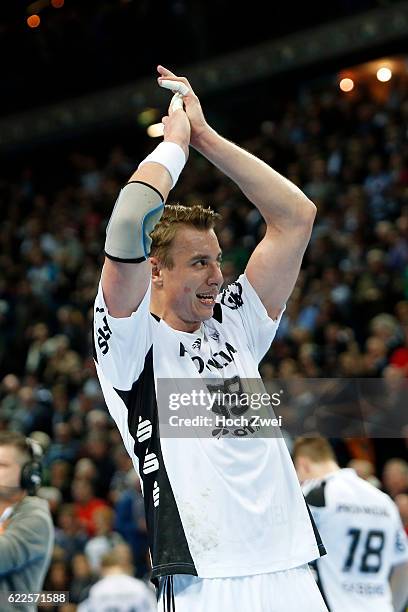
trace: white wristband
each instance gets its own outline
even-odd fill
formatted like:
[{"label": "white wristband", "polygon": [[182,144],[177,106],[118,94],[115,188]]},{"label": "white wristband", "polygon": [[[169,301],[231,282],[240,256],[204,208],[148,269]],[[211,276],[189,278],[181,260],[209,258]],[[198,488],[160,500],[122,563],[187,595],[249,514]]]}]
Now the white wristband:
[{"label": "white wristband", "polygon": [[148,162],[155,162],[165,167],[171,176],[172,180],[172,188],[174,187],[186,162],[186,157],[182,148],[177,144],[172,142],[164,141],[159,144],[139,165],[139,169],[144,164]]}]

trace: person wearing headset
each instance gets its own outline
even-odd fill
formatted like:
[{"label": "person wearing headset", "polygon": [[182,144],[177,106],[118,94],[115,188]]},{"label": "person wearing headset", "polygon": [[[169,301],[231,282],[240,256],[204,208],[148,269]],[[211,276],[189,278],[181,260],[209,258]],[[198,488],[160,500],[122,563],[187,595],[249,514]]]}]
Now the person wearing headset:
[{"label": "person wearing headset", "polygon": [[44,580],[51,558],[54,540],[54,528],[47,502],[35,496],[37,489],[41,483],[41,447],[34,441],[16,432],[0,432],[0,609],[4,612],[20,610],[30,612],[37,609],[35,603],[24,602],[20,603],[9,602],[9,594],[15,592],[27,594],[41,592]]}]

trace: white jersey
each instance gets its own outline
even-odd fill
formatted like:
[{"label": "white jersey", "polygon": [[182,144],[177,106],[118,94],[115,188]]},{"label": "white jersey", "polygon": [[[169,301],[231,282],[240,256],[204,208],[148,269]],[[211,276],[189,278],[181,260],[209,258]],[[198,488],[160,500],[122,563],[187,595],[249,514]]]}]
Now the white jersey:
[{"label": "white jersey", "polygon": [[148,586],[142,581],[133,577],[123,574],[113,574],[105,577],[92,586],[89,593],[89,597],[78,606],[78,612],[157,612],[157,602],[154,594]]},{"label": "white jersey", "polygon": [[[191,381],[205,387],[208,378],[224,390],[244,379],[260,380],[258,365],[274,338],[279,322],[269,318],[263,304],[245,276],[241,277],[218,296],[213,317],[203,323],[197,333],[178,332],[150,312],[150,287],[139,307],[129,318],[116,319],[109,315],[100,286],[95,304],[94,327],[96,367],[108,408],[120,431],[126,447],[142,480],[154,578],[171,574],[190,574],[205,578],[244,576],[284,570],[304,564],[318,557],[324,550],[309,514],[288,450],[282,437],[251,437],[251,432],[237,427],[232,437],[224,436],[223,427],[204,436],[201,425],[191,434],[182,438],[170,433],[158,413],[164,408],[159,396],[164,382],[178,395]],[[199,409],[188,405],[173,414],[194,416]]]},{"label": "white jersey", "polygon": [[303,490],[327,551],[327,555],[316,562],[319,586],[331,612],[393,612],[392,597],[388,579],[393,566],[408,561],[408,551],[407,540],[396,505],[388,496],[358,476],[354,470],[346,468],[333,473],[321,480],[304,483]]}]

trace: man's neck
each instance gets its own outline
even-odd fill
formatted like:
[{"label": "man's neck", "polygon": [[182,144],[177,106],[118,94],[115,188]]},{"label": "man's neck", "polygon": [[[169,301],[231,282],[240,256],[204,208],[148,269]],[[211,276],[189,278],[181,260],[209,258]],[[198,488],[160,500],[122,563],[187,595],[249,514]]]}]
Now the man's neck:
[{"label": "man's neck", "polygon": [[130,572],[126,571],[124,567],[118,566],[111,566],[113,567],[103,568],[102,573],[104,577],[106,577],[112,575],[130,575]]},{"label": "man's neck", "polygon": [[340,468],[335,461],[327,461],[327,462],[315,465],[311,479],[321,479],[327,476],[340,470]]},{"label": "man's neck", "polygon": [[180,331],[188,333],[195,333],[200,329],[201,325],[201,321],[185,321],[181,319],[177,316],[172,313],[158,307],[159,306],[152,301],[150,307],[150,312],[158,317],[164,321],[170,327],[176,331]]},{"label": "man's neck", "polygon": [[17,495],[11,496],[9,498],[0,500],[0,516],[2,516],[3,512],[8,508],[13,506],[19,502],[25,497],[25,493],[23,492]]}]

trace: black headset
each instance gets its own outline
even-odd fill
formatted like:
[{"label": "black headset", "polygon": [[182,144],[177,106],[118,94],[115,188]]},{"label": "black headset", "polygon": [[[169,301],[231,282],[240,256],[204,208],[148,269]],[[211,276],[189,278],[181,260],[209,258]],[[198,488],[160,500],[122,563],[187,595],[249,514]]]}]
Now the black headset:
[{"label": "black headset", "polygon": [[27,491],[27,495],[36,495],[37,489],[41,486],[42,476],[42,466],[41,462],[42,450],[40,445],[34,440],[30,438],[25,439],[27,450],[30,456],[30,460],[23,464],[21,469],[20,484],[20,488]]}]

